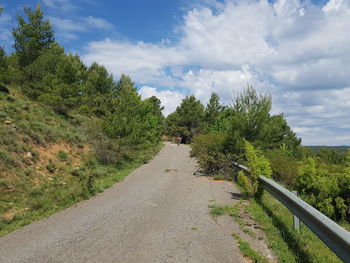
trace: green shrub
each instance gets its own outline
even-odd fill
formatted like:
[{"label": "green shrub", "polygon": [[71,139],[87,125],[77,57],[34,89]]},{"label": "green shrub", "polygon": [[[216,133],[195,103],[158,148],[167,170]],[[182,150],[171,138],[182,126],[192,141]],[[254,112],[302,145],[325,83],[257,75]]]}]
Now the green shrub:
[{"label": "green shrub", "polygon": [[349,168],[336,165],[326,165],[322,162],[318,162],[316,158],[308,158],[300,167],[298,176],[296,180],[296,186],[302,198],[311,205],[329,217],[335,220],[348,220],[350,223],[350,212],[348,208],[350,205],[350,172]]},{"label": "green shrub", "polygon": [[80,177],[83,172],[84,174],[84,170],[80,168],[75,168],[70,172],[72,176],[79,177]]},{"label": "green shrub", "polygon": [[254,193],[253,194],[253,189],[250,181],[247,176],[248,175],[245,175],[243,171],[239,171],[238,174],[237,178],[237,182],[242,188],[244,192],[243,195],[246,197],[252,197]]},{"label": "green shrub", "polygon": [[63,162],[67,162],[68,160],[68,156],[66,152],[62,150],[61,150],[57,152],[57,156],[60,161]]},{"label": "green shrub", "polygon": [[21,167],[21,165],[20,161],[11,156],[12,155],[8,152],[3,150],[0,150],[0,164],[5,167],[12,168]]},{"label": "green shrub", "polygon": [[275,180],[280,182],[287,187],[292,188],[295,186],[295,181],[298,175],[298,169],[299,165],[298,161],[291,153],[291,152],[282,147],[267,151],[266,154],[270,162],[272,170],[272,176]]},{"label": "green shrub", "polygon": [[8,95],[6,99],[7,99],[8,102],[15,102],[16,100],[14,96],[10,95]]},{"label": "green shrub", "polygon": [[88,170],[83,167],[81,168],[77,168],[75,169],[70,173],[74,176],[76,176],[81,186],[81,194],[80,194],[82,198],[86,199],[88,198],[97,192],[97,190],[95,186],[95,181],[96,177],[94,176],[97,174],[90,170]]},{"label": "green shrub", "polygon": [[24,170],[25,177],[26,176],[31,176],[35,174],[35,169],[33,168],[28,168]]},{"label": "green shrub", "polygon": [[[259,186],[258,177],[260,176],[271,177],[272,171],[271,166],[269,161],[259,150],[254,148],[252,144],[245,140],[244,141],[245,147],[245,151],[246,165],[250,170],[249,176],[250,184],[250,195],[252,196],[256,195],[260,195],[262,190]],[[248,185],[247,187],[246,185],[247,189],[249,189]]]},{"label": "green shrub", "polygon": [[24,143],[29,143],[31,139],[28,135],[24,135],[23,134],[22,139]]},{"label": "green shrub", "polygon": [[40,156],[39,152],[35,150],[31,149],[30,151],[32,154],[32,159],[30,159],[34,162],[37,162],[39,160]]},{"label": "green shrub", "polygon": [[229,164],[228,156],[224,154],[224,142],[226,138],[226,133],[221,133],[215,132],[213,133],[203,134],[197,135],[193,137],[193,144],[191,152],[191,155],[196,156],[198,160],[201,167],[206,173],[211,174],[216,174],[221,172],[223,173],[227,172]]},{"label": "green shrub", "polygon": [[56,164],[51,160],[48,161],[50,162],[46,164],[46,168],[50,173],[54,173],[57,168]]}]

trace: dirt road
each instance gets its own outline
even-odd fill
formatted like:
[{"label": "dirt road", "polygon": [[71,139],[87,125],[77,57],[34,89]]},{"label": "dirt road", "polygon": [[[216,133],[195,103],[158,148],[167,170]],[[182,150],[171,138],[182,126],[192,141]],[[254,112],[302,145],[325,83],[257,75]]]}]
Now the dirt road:
[{"label": "dirt road", "polygon": [[219,217],[216,222],[209,214],[208,203],[214,200],[218,203],[233,204],[236,200],[232,199],[232,192],[238,192],[234,185],[227,182],[213,182],[203,177],[197,177],[193,175],[196,168],[195,160],[189,157],[189,147],[182,145],[167,143],[161,151],[153,160],[136,170],[122,182],[115,185],[109,189],[89,200],[81,202],[74,206],[50,217],[32,224],[22,229],[0,238],[0,262],[5,263],[28,262],[79,262],[83,263],[92,262],[130,262],[134,263],[145,262],[198,262],[202,263],[211,262],[244,262],[231,235],[236,227],[232,219],[228,217]]}]

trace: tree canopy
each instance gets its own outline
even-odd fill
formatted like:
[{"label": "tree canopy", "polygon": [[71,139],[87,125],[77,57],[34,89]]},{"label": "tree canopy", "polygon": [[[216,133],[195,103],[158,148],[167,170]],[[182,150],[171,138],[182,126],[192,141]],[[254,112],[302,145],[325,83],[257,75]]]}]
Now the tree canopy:
[{"label": "tree canopy", "polygon": [[39,5],[38,4],[34,11],[27,7],[24,8],[24,11],[27,16],[28,20],[27,22],[24,18],[18,15],[17,17],[18,23],[18,27],[13,29],[14,45],[13,45],[19,58],[19,63],[22,68],[32,63],[40,54],[43,50],[51,47],[54,42],[54,32],[48,20],[44,20],[43,13]]},{"label": "tree canopy", "polygon": [[199,133],[202,128],[202,126],[204,119],[204,106],[200,102],[200,101],[196,99],[194,95],[192,95],[182,100],[182,103],[177,107],[175,111],[167,117],[165,127],[166,125],[166,133],[173,136],[178,136],[182,137],[184,142],[189,142],[194,135]]}]

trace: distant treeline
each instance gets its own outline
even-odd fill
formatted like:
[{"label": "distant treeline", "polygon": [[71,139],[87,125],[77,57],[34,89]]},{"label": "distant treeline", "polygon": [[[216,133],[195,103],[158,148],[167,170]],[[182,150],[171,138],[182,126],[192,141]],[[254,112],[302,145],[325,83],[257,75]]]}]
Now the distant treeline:
[{"label": "distant treeline", "polygon": [[347,153],[348,149],[350,149],[350,146],[304,146],[308,148],[312,151],[312,152],[317,153],[321,151],[323,149],[333,150],[339,153]]}]

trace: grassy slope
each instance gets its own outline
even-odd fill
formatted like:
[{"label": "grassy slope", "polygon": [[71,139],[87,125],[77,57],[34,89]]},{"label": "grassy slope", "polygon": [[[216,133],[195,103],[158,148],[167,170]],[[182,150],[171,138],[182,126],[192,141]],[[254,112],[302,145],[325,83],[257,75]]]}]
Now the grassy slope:
[{"label": "grassy slope", "polygon": [[34,221],[48,216],[98,192],[121,180],[134,169],[152,157],[159,148],[140,153],[138,159],[119,168],[97,164],[93,155],[90,150],[83,128],[88,119],[79,117],[68,120],[54,113],[50,108],[27,99],[19,90],[14,87],[9,95],[0,92],[0,236],[4,235]]}]

